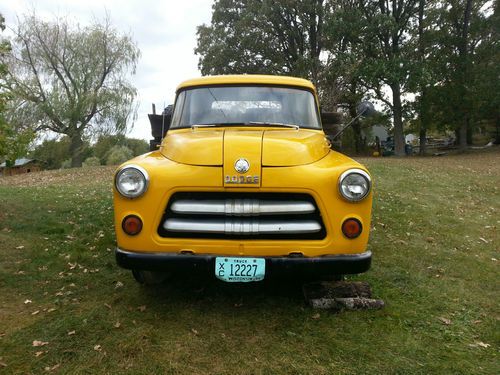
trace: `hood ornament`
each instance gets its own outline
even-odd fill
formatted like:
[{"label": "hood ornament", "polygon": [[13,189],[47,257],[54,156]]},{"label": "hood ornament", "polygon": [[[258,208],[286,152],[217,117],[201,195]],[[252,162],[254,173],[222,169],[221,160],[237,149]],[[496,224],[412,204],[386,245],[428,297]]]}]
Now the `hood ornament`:
[{"label": "hood ornament", "polygon": [[250,163],[245,158],[241,158],[235,161],[234,167],[237,172],[241,174],[245,173],[249,170],[250,166]]}]

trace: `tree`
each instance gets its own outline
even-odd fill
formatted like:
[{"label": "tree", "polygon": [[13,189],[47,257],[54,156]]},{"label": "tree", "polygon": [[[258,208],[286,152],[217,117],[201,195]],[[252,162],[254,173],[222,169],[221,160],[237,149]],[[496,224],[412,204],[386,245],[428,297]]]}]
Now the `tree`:
[{"label": "tree", "polygon": [[[410,47],[408,32],[417,10],[417,0],[398,1],[394,0],[372,0],[368,1],[358,0],[358,5],[362,11],[365,24],[363,29],[364,51],[365,58],[363,62],[362,73],[364,85],[375,93],[378,99],[385,103],[392,113],[394,132],[395,154],[400,156],[405,154],[405,147],[403,127],[404,105],[404,94],[409,92],[409,78],[413,69],[411,56],[413,51]],[[385,86],[391,91],[391,98],[387,99],[383,89]]]},{"label": "tree", "polygon": [[328,55],[323,76],[323,87],[330,85],[330,89],[326,90],[327,95],[335,92],[333,100],[340,109],[345,109],[353,122],[351,127],[354,149],[357,154],[361,153],[365,144],[362,132],[362,122],[355,118],[357,114],[356,108],[363,98],[367,96],[367,90],[363,85],[363,73],[361,69],[364,58],[363,14],[355,0],[338,0],[331,3],[330,11],[325,16],[324,45]]},{"label": "tree", "polygon": [[322,51],[324,14],[326,7],[324,0],[312,0],[308,1],[294,0],[281,1],[267,0],[218,0],[214,3],[211,24],[199,26],[197,30],[198,41],[195,53],[200,55],[199,66],[203,75],[212,74],[252,73],[269,74],[287,74],[309,78],[317,82],[321,67],[320,55]]},{"label": "tree", "polygon": [[[22,126],[15,127],[16,120],[20,117],[17,112],[16,103],[13,97],[1,87],[5,84],[5,78],[8,73],[7,65],[0,62],[0,161],[6,160],[7,165],[14,163],[17,158],[26,154],[28,146],[34,135],[30,128]],[[10,52],[10,44],[6,41],[0,38],[0,57],[3,57]],[[5,29],[3,16],[0,13],[0,32]]]},{"label": "tree", "polygon": [[[488,2],[487,0],[476,1],[466,0],[443,0],[441,6],[436,28],[435,41],[439,48],[440,80],[435,83],[436,90],[439,90],[441,98],[446,98],[441,103],[442,110],[447,116],[446,120],[450,129],[454,129],[460,149],[464,150],[471,141],[471,136],[474,119],[478,123],[478,113],[474,104],[476,100],[474,86],[481,82],[482,71],[475,69],[480,66],[485,66],[499,65],[493,60],[495,48],[493,48],[485,54],[478,54],[478,49],[482,46],[488,37],[488,17],[484,9]],[[498,83],[498,75],[494,81]]]},{"label": "tree", "polygon": [[[476,119],[489,125],[493,128],[492,134],[495,138],[495,143],[500,145],[500,91],[498,86],[500,74],[500,1],[496,0],[493,4],[490,16],[482,21],[481,34],[481,38],[474,51],[472,70],[473,81],[471,83],[471,90],[472,105]],[[478,29],[474,27],[474,32]]]},{"label": "tree", "polygon": [[67,20],[58,18],[51,22],[43,21],[33,13],[19,20],[12,46],[12,52],[1,57],[9,68],[5,84],[10,93],[24,101],[23,105],[37,115],[36,130],[47,130],[69,136],[70,142],[71,166],[81,166],[83,158],[84,137],[92,132],[107,132],[124,131],[132,115],[136,91],[127,80],[127,74],[134,73],[139,54],[139,50],[129,36],[120,34],[112,27],[108,18],[102,24],[97,22],[84,28]]},{"label": "tree", "polygon": [[[68,136],[64,136],[59,139],[53,139],[45,140],[34,148],[34,150],[30,152],[29,156],[34,159],[36,159],[44,163],[44,167],[47,169],[60,169],[64,161],[68,159],[69,152],[71,141]],[[82,158],[85,159],[91,156],[92,151],[89,145],[85,140],[82,149]]]}]

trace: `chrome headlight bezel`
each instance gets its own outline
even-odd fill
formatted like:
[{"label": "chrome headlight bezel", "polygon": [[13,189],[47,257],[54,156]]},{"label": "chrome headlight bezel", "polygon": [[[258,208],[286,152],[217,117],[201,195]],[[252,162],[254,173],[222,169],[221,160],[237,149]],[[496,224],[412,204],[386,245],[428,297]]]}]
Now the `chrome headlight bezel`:
[{"label": "chrome headlight bezel", "polygon": [[[143,195],[147,190],[149,186],[149,175],[145,169],[137,165],[130,164],[123,167],[118,170],[115,176],[115,187],[119,194],[125,197],[130,199],[134,199],[139,197]],[[120,180],[124,175],[127,171],[134,171],[134,173],[138,173],[138,177],[142,179],[142,188],[137,191],[132,193],[122,188],[124,187],[120,185]]]},{"label": "chrome headlight bezel", "polygon": [[[370,175],[365,171],[361,169],[353,168],[355,169],[350,169],[342,173],[339,178],[338,183],[338,189],[341,196],[346,200],[350,202],[357,202],[361,201],[367,197],[371,191],[372,183]],[[366,181],[367,187],[366,191],[361,195],[357,197],[350,196],[345,193],[343,188],[343,184],[346,178],[352,174],[356,174],[361,176]]]}]

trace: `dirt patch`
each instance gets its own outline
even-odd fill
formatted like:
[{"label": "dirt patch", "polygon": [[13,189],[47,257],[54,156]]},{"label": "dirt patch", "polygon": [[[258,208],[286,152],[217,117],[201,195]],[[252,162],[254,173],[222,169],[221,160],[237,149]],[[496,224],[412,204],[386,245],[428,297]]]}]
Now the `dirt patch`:
[{"label": "dirt patch", "polygon": [[77,184],[82,185],[94,184],[100,182],[112,182],[113,175],[116,168],[115,166],[100,166],[102,167],[82,168],[78,168],[63,170],[57,170],[36,172],[13,176],[6,176],[0,177],[0,186],[14,186],[18,187],[45,186],[55,185],[60,186]]},{"label": "dirt patch", "polygon": [[436,168],[439,170],[445,169],[456,170],[463,170],[467,172],[478,172],[490,174],[500,174],[500,163],[497,162],[500,160],[500,146],[494,146],[490,148],[482,150],[471,150],[465,153],[454,153],[441,156],[429,156],[423,157],[415,156],[399,158],[401,157],[354,157],[357,161],[371,165],[380,163],[389,165],[400,164],[404,160],[406,166],[411,167],[416,167],[435,170]]}]

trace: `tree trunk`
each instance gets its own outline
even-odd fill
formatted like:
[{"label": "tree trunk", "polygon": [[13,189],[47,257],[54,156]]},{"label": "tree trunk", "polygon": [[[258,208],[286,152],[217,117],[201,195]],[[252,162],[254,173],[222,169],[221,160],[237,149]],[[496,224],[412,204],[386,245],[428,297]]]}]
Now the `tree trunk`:
[{"label": "tree trunk", "polygon": [[392,91],[393,97],[393,110],[394,130],[394,134],[395,156],[405,156],[405,144],[403,128],[402,111],[401,92],[399,83],[395,83],[390,86]]},{"label": "tree trunk", "polygon": [[498,145],[500,145],[500,115],[497,115],[496,118],[496,126],[495,141],[494,143]]},{"label": "tree trunk", "polygon": [[473,131],[471,124],[471,120],[469,116],[466,116],[466,127],[467,141],[467,145],[470,146],[473,144]]},{"label": "tree trunk", "polygon": [[[354,135],[355,147],[355,152],[357,155],[361,154],[363,148],[361,130],[361,126],[358,118],[353,122],[352,127]],[[351,105],[349,108],[349,113],[351,117],[351,118],[355,118],[357,115],[355,105]]]},{"label": "tree trunk", "polygon": [[463,104],[463,117],[460,124],[459,131],[460,135],[459,144],[459,149],[464,152],[467,148],[467,131],[469,124],[469,113],[470,107],[468,106],[469,100],[469,91],[467,88],[467,80],[471,78],[468,75],[468,58],[469,26],[472,7],[472,0],[467,0],[465,6],[460,44],[459,46],[460,70],[461,68],[460,77],[460,81]]},{"label": "tree trunk", "polygon": [[465,115],[461,123],[459,130],[459,150],[464,152],[467,148],[467,119]]},{"label": "tree trunk", "polygon": [[419,156],[425,156],[426,150],[426,146],[427,124],[429,120],[428,112],[426,88],[422,88],[422,94],[420,99],[419,114],[420,121],[419,142]]},{"label": "tree trunk", "polygon": [[77,131],[69,134],[70,138],[70,149],[69,149],[71,156],[71,167],[73,168],[82,166],[83,158],[83,150],[84,142],[83,144],[82,134]]},{"label": "tree trunk", "polygon": [[[425,156],[426,148],[427,120],[427,112],[426,101],[427,97],[426,92],[426,82],[421,82],[421,93],[419,113],[420,122],[419,143],[419,156]],[[426,0],[419,0],[418,25],[419,48],[419,52],[420,64],[424,65],[425,57],[425,46],[423,37],[424,35],[424,20],[425,6]]]},{"label": "tree trunk", "polygon": [[426,131],[427,131],[425,123],[421,122],[419,136],[419,155],[421,156],[425,156],[426,150]]}]

